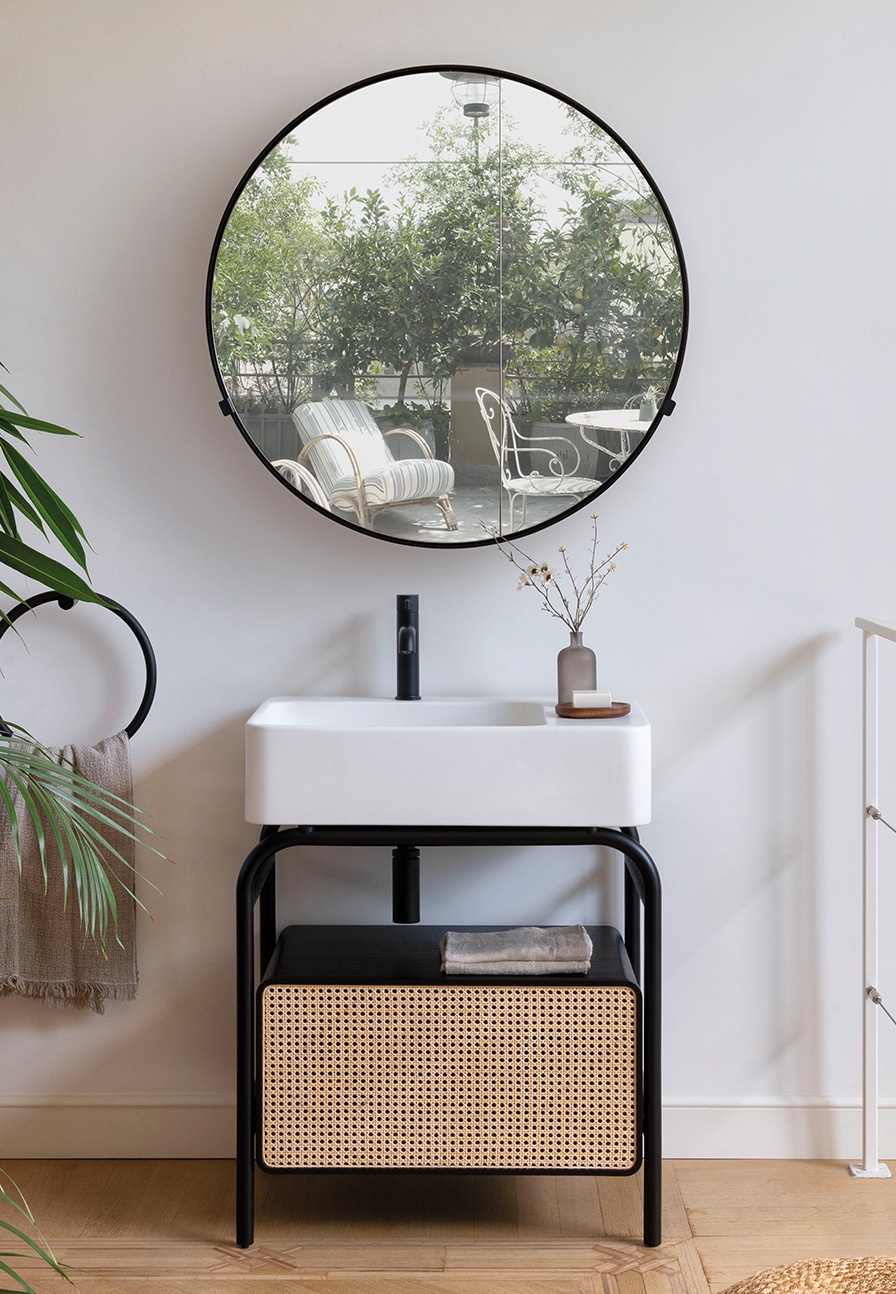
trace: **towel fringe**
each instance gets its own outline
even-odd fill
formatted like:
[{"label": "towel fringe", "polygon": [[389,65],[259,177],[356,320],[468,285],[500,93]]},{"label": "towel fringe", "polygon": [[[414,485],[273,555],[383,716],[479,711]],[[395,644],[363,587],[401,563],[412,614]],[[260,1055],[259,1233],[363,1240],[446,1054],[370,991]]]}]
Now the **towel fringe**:
[{"label": "towel fringe", "polygon": [[23,980],[16,976],[10,976],[0,980],[0,996],[15,995],[33,999],[41,999],[49,1006],[57,1008],[89,1009],[98,1014],[104,1014],[104,999],[119,1000],[133,1000],[136,996],[136,985],[103,983],[73,983],[58,981],[39,981]]}]

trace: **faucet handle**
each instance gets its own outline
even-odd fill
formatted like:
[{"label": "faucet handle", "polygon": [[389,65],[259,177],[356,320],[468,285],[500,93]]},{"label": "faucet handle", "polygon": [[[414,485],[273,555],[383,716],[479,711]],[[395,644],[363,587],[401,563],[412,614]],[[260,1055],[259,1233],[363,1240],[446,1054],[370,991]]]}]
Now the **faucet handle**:
[{"label": "faucet handle", "polygon": [[397,685],[396,700],[419,700],[419,595],[396,595],[397,643]]}]

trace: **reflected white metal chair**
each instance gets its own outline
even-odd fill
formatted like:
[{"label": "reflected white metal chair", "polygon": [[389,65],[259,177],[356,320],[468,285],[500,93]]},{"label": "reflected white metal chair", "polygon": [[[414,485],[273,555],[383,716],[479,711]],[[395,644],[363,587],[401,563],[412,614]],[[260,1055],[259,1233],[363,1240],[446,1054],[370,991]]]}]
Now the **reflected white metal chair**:
[{"label": "reflected white metal chair", "polygon": [[[581,459],[578,448],[572,440],[564,436],[539,437],[527,436],[518,429],[507,401],[488,388],[476,387],[475,393],[499,467],[502,487],[510,499],[510,531],[515,530],[515,510],[517,499],[523,500],[519,526],[525,525],[528,499],[532,497],[559,496],[578,497],[595,492],[601,486],[601,481],[577,475]],[[544,475],[530,467],[533,461],[541,461],[550,475]],[[524,461],[530,470],[524,471]]]},{"label": "reflected white metal chair", "polygon": [[[309,462],[316,480],[331,510],[354,511],[361,526],[372,529],[376,515],[384,509],[431,502],[441,510],[448,531],[459,528],[449,498],[454,486],[454,470],[450,464],[435,459],[427,442],[415,431],[405,428],[382,432],[366,404],[356,399],[309,401],[297,407],[292,416],[303,446],[296,463],[304,468]],[[420,458],[395,459],[386,442],[388,437],[399,434],[413,440],[423,452]]]}]

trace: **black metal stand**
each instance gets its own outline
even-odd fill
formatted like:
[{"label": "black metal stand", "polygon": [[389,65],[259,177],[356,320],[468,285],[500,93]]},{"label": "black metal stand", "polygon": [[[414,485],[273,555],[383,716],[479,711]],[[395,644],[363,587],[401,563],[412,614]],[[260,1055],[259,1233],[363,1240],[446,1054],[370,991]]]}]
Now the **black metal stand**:
[{"label": "black metal stand", "polygon": [[656,865],[640,843],[636,828],[572,827],[488,827],[306,826],[284,829],[272,825],[262,828],[260,841],[243,863],[237,885],[237,1190],[236,1242],[247,1248],[254,1240],[255,1096],[255,1023],[256,961],[255,906],[259,904],[259,955],[262,972],[276,946],[275,858],[280,851],[303,846],[390,846],[395,850],[415,851],[422,846],[533,846],[590,845],[610,847],[622,854],[626,865],[624,892],[624,943],[643,993],[643,1103],[644,1245],[651,1247],[661,1244],[661,885]]},{"label": "black metal stand", "polygon": [[393,922],[397,924],[417,924],[420,920],[420,851],[416,847],[408,845],[398,845],[393,850]]}]

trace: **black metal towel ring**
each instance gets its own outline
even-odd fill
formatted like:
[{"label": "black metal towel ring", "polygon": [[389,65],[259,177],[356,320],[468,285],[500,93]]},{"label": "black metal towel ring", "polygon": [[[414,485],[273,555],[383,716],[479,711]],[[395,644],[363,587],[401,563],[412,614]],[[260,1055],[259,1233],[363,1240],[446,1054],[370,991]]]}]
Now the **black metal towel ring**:
[{"label": "black metal towel ring", "polygon": [[[155,655],[150,641],[143,627],[129,611],[114,600],[99,594],[105,606],[127,624],[139,642],[143,655],[147,672],[146,684],[143,696],[136,713],[124,730],[129,739],[133,737],[145,720],[152,706],[157,684],[157,669]],[[0,640],[17,619],[37,607],[55,600],[64,611],[77,605],[74,599],[53,591],[49,591],[22,601],[6,614],[0,625]],[[0,735],[9,737],[13,735],[12,731],[0,718]]]}]

